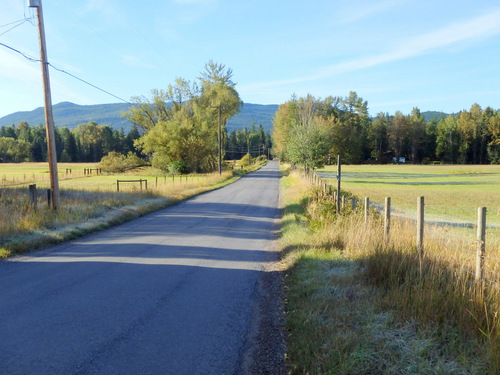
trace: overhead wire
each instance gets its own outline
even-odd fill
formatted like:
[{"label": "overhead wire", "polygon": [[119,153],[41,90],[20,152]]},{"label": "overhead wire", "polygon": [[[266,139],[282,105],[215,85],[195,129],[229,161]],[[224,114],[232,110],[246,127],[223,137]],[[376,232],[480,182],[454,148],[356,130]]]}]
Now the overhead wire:
[{"label": "overhead wire", "polygon": [[26,21],[26,18],[25,18],[15,21],[2,25],[0,25],[0,28],[6,27],[11,25]]},{"label": "overhead wire", "polygon": [[[0,35],[1,36],[20,26],[27,22],[30,22],[26,19],[22,19],[24,20],[17,21],[13,23],[9,24],[11,25],[15,23],[17,23],[14,26],[3,32]],[[3,27],[8,25],[4,25],[0,27]]]},{"label": "overhead wire", "polygon": [[42,62],[40,61],[42,60],[31,57],[24,53],[12,47],[0,42],[0,45],[17,53],[21,55],[28,60],[32,62]]},{"label": "overhead wire", "polygon": [[[46,62],[46,64],[55,70],[67,75],[84,83],[102,92],[128,104],[133,104],[128,101],[114,94],[95,85],[62,69],[56,67],[49,62]],[[41,62],[41,60],[32,57],[12,47],[0,42],[0,45],[17,53],[23,56],[23,57],[31,62]]]},{"label": "overhead wire", "polygon": [[54,66],[50,63],[48,63],[49,66],[58,71],[67,75],[84,83],[96,89],[113,97],[119,100],[129,104],[133,104],[128,101],[114,94],[95,85],[64,70],[56,67]]}]

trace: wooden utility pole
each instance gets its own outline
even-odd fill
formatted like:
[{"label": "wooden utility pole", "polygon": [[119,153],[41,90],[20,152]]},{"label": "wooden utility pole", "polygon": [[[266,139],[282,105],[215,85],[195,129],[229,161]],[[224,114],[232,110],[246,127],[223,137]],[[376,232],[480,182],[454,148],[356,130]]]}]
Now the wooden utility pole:
[{"label": "wooden utility pole", "polygon": [[56,211],[59,205],[59,188],[57,166],[57,159],[53,116],[52,107],[49,72],[45,38],[42,5],[41,0],[28,0],[29,6],[37,8],[37,13],[40,49],[40,55],[44,93],[44,101],[46,128],[48,153],[51,190],[52,198],[52,208]]}]

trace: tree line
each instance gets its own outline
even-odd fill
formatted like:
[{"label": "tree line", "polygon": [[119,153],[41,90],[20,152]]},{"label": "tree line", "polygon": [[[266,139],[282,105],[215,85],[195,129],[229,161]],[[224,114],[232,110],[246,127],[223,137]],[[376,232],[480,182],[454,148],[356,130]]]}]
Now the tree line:
[{"label": "tree line", "polygon": [[[87,122],[79,125],[71,130],[66,127],[59,128],[55,126],[55,138],[57,154],[57,160],[61,162],[98,162],[111,151],[125,154],[130,152],[138,154],[133,142],[141,136],[139,130],[135,125],[127,134],[122,130],[114,130],[107,125],[100,125],[94,122]],[[31,126],[26,122],[21,122],[16,125],[0,127],[0,161],[7,162],[22,162],[26,161],[37,162],[46,162],[47,155],[46,127],[41,124],[37,126]]]},{"label": "tree line", "polygon": [[354,164],[368,162],[386,163],[403,159],[415,164],[438,162],[448,163],[479,164],[500,163],[500,112],[488,107],[483,109],[477,104],[473,104],[469,110],[462,111],[458,114],[426,121],[417,107],[407,116],[398,111],[393,116],[382,112],[372,119],[368,114],[368,104],[353,91],[346,97],[328,97],[324,99],[317,99],[310,95],[302,98],[295,97],[280,106],[275,116],[273,135],[274,153],[282,159],[303,165],[307,169],[315,169],[333,160],[336,155],[341,155],[344,162]]},{"label": "tree line", "polygon": [[249,155],[252,157],[257,157],[263,155],[270,156],[270,151],[272,147],[272,138],[270,132],[266,132],[261,124],[257,127],[254,121],[249,128],[245,127],[244,128],[230,131],[227,137],[226,146],[226,159],[231,160],[239,160],[245,155]]},{"label": "tree line", "polygon": [[[65,127],[55,129],[57,160],[61,162],[102,162],[123,167],[128,159],[122,156],[132,153],[145,159],[154,166],[171,173],[208,172],[217,170],[219,159],[219,141],[222,159],[240,159],[247,153],[255,157],[270,151],[271,145],[271,135],[264,132],[263,125],[231,131],[228,136],[226,129],[227,120],[239,111],[242,104],[232,78],[232,70],[210,60],[205,66],[199,78],[193,83],[182,78],[178,78],[164,90],[152,90],[150,98],[142,97],[133,97],[134,105],[123,115],[134,125],[129,134],[92,122],[78,125],[73,131]],[[26,123],[0,128],[0,159],[5,162],[38,161],[47,161],[46,132],[44,126],[31,127]],[[136,158],[129,158],[135,162]]]}]

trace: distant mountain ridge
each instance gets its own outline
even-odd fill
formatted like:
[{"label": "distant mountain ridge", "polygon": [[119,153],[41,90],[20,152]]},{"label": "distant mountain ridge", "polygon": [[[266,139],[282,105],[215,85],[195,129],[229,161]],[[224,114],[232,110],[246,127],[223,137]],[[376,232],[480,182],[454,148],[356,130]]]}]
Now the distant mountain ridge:
[{"label": "distant mountain ridge", "polygon": [[[123,129],[127,134],[132,127],[132,123],[125,119],[121,113],[128,111],[132,104],[125,103],[117,103],[90,105],[80,105],[69,102],[62,102],[53,106],[54,122],[57,127],[66,127],[70,129],[74,129],[80,124],[92,121],[102,125],[107,125],[114,129],[118,130]],[[260,104],[244,103],[239,114],[236,115],[228,121],[227,128],[228,132],[232,130],[240,129],[245,127],[250,128],[253,122],[258,127],[261,123],[265,131],[271,131],[273,127],[273,119],[275,114],[278,109],[278,105],[264,105]],[[31,126],[35,126],[45,123],[43,106],[34,110],[18,112],[0,118],[0,126],[7,126],[16,125],[20,122],[25,121]],[[448,117],[447,113],[436,111],[427,111],[422,113],[425,121],[427,122],[434,118],[437,122],[442,117]]]},{"label": "distant mountain ridge", "polygon": [[[132,104],[118,103],[91,105],[80,105],[69,102],[62,102],[53,106],[54,123],[58,127],[66,127],[69,129],[74,129],[80,124],[92,121],[102,125],[107,125],[114,129],[118,130],[123,129],[127,134],[132,127],[132,123],[125,119],[121,113],[128,111]],[[228,121],[227,127],[228,131],[245,127],[250,127],[254,121],[257,127],[261,124],[266,131],[272,129],[272,122],[274,115],[278,108],[278,105],[267,105],[244,103],[239,114],[236,115]],[[18,112],[0,118],[0,126],[7,126],[16,125],[20,122],[26,121],[31,126],[36,126],[45,123],[43,106],[34,110]]]}]

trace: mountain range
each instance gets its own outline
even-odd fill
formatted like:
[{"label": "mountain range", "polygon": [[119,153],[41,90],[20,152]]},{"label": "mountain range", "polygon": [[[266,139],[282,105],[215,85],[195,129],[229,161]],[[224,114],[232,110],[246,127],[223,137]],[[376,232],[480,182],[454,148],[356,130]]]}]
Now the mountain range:
[{"label": "mountain range", "polygon": [[[54,122],[57,127],[66,127],[69,129],[74,129],[80,124],[92,121],[102,125],[107,125],[114,129],[119,130],[123,128],[124,132],[128,133],[132,127],[132,123],[122,116],[122,113],[128,111],[132,104],[118,103],[91,105],[80,105],[69,102],[62,102],[53,106],[53,110]],[[244,103],[239,114],[235,115],[228,121],[227,130],[229,131],[246,127],[250,128],[253,122],[258,127],[261,123],[265,131],[271,130],[273,117],[278,108],[278,105],[262,105],[258,104]],[[0,118],[0,127],[5,126],[17,125],[20,122],[26,121],[30,126],[36,126],[45,123],[43,106],[31,111],[16,112]]]},{"label": "mountain range", "polygon": [[[70,129],[74,129],[80,124],[92,121],[102,125],[107,125],[114,129],[119,130],[123,128],[124,132],[128,133],[132,127],[132,123],[122,116],[122,113],[128,111],[132,104],[124,103],[99,104],[95,105],[80,105],[69,102],[62,102],[53,106],[54,121],[56,126]],[[265,131],[271,131],[273,126],[272,122],[274,115],[278,109],[278,105],[265,105],[248,103],[244,103],[239,113],[231,118],[228,122],[227,127],[228,132],[232,130],[240,129],[245,127],[250,128],[253,123],[257,126],[262,125]],[[17,125],[20,122],[26,121],[30,126],[36,126],[45,123],[43,106],[31,111],[16,112],[0,118],[0,127],[5,126]],[[447,113],[432,111],[421,112],[426,122],[434,118],[438,121],[442,116],[446,117]]]}]

